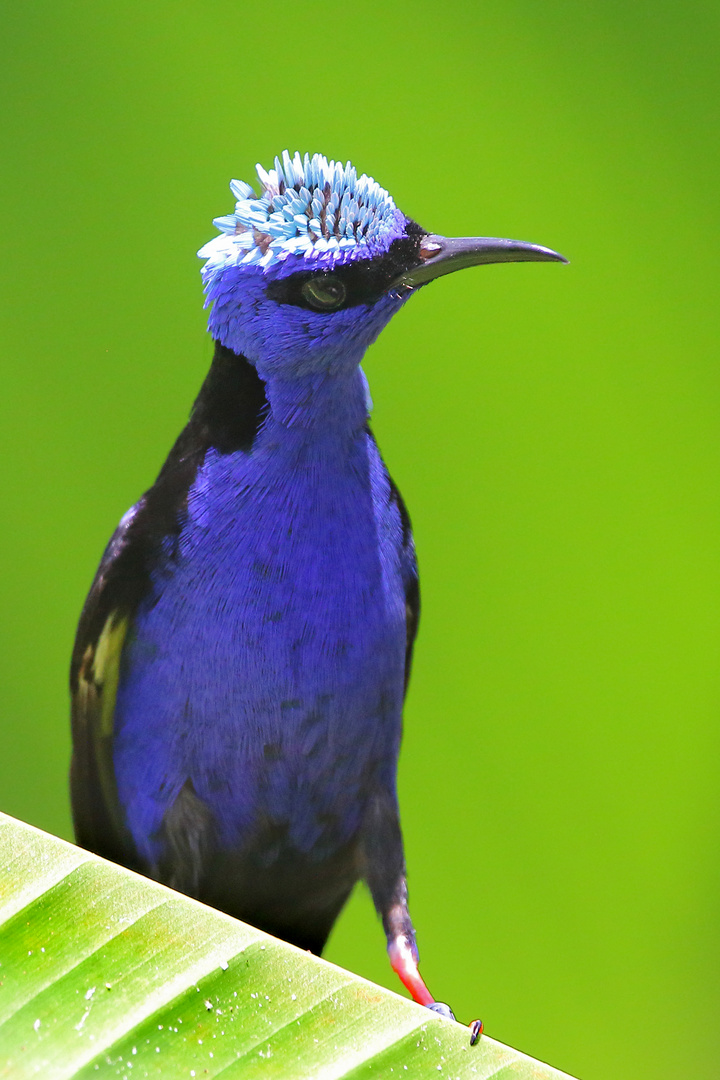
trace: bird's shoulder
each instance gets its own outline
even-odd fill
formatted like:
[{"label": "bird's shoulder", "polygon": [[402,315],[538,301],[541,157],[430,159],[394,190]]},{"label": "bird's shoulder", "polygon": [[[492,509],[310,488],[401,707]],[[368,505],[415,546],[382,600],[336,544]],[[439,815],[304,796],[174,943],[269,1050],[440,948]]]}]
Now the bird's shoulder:
[{"label": "bird's shoulder", "polygon": [[152,586],[152,575],[162,562],[171,562],[187,508],[188,494],[208,451],[213,448],[222,454],[250,450],[266,409],[264,386],[255,369],[246,359],[217,344],[213,363],[194,404],[190,418],[174,444],[154,483],[123,517],[105,549],[80,618],[71,667],[71,687],[74,692],[77,677],[89,647],[94,650],[103,638],[122,622],[127,624]]},{"label": "bird's shoulder", "polygon": [[81,613],[71,665],[71,690],[75,690],[78,676],[82,668],[86,669],[100,643],[121,624],[127,625],[142,600],[151,589],[151,576],[161,552],[170,553],[173,540],[178,535],[190,485],[199,465],[188,443],[186,428],[165,464],[156,482],[122,518],[105,549]]}]

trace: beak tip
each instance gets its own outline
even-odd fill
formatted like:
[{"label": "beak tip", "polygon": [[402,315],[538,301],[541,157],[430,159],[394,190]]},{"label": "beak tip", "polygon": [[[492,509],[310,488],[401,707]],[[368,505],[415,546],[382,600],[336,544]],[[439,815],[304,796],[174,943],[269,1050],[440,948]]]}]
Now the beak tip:
[{"label": "beak tip", "polygon": [[[518,254],[517,261],[542,261],[557,262],[563,264],[568,264],[570,260],[557,251],[540,245],[517,243],[516,246]],[[524,259],[522,256],[523,251],[527,253]],[[508,261],[516,261],[514,258]]]},{"label": "beak tip", "polygon": [[551,261],[556,261],[560,263],[565,265],[569,264],[570,260],[566,257],[560,253],[553,251]]}]

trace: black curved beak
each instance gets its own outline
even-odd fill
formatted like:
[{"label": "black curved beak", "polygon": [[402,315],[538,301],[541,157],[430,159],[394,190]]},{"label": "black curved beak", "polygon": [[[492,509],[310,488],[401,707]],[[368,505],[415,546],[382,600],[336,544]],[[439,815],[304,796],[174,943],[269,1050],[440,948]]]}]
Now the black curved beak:
[{"label": "black curved beak", "polygon": [[567,259],[556,251],[539,245],[513,240],[481,237],[461,238],[448,238],[435,234],[428,234],[422,239],[419,250],[420,264],[402,273],[392,282],[391,287],[405,286],[412,287],[419,286],[446,274],[471,266],[502,262],[549,261],[568,263]]}]

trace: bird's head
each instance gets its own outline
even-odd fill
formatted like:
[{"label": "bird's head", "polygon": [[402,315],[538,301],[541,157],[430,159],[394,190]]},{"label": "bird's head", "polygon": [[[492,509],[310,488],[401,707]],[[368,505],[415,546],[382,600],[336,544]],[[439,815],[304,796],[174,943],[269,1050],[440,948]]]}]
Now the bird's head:
[{"label": "bird's head", "polygon": [[534,244],[485,238],[450,239],[427,232],[397,209],[391,196],[370,177],[317,154],[291,157],[286,150],[270,171],[256,166],[262,192],[259,198],[248,183],[232,180],[230,187],[237,200],[234,213],[214,220],[221,233],[197,253],[207,260],[202,270],[207,305],[213,304],[208,328],[217,341],[254,362],[262,378],[286,378],[323,371],[340,373],[357,365],[371,342],[415,290],[435,278],[463,267],[491,262],[518,261],[566,261],[554,251]]}]

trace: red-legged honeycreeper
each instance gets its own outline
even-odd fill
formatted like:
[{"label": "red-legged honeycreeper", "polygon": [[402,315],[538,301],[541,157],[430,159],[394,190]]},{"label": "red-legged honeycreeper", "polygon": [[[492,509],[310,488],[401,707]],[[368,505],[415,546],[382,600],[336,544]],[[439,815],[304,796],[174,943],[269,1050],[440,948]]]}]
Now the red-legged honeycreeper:
[{"label": "red-legged honeycreeper", "polygon": [[191,414],[153,485],[123,517],[105,552],[80,618],[71,671],[73,750],[70,788],[78,843],[319,955],[355,883],[364,877],[383,923],[391,964],[416,1001],[451,1016],[430,994],[419,973],[416,941],[409,910],[395,781],[402,713],[419,613],[418,576],[409,517],[368,427],[369,396],[360,363],[368,346],[412,294],[431,280],[464,267],[506,261],[565,261],[548,247],[488,238],[451,239],[428,233],[398,210],[388,192],[347,164],[285,153],[268,173],[259,166],[260,198],[247,183],[232,181],[236,212],[214,221],[221,233],[199,252],[216,353]]}]

